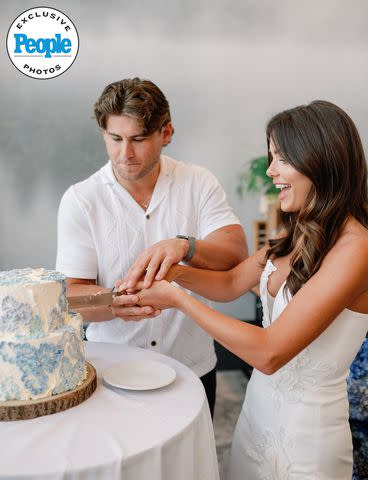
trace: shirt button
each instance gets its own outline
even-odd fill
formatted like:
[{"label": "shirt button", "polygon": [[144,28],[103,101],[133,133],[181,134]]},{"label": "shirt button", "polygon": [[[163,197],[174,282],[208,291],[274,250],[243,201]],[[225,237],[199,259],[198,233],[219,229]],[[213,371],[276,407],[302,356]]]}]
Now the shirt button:
[{"label": "shirt button", "polygon": [[146,216],[146,219],[150,219],[150,215],[148,213]]},{"label": "shirt button", "polygon": [[156,346],[157,342],[156,341],[152,341],[151,344],[151,346]]}]

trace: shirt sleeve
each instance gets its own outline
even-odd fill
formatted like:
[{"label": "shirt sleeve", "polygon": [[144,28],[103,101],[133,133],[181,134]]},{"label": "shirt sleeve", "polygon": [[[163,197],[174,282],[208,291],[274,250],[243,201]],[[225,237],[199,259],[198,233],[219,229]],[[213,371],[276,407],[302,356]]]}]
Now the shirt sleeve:
[{"label": "shirt sleeve", "polygon": [[240,221],[234,213],[227,200],[226,194],[216,178],[212,173],[205,169],[200,169],[202,170],[199,183],[199,203],[198,230],[202,239],[214,231],[227,225],[240,224]]},{"label": "shirt sleeve", "polygon": [[58,212],[57,233],[57,252],[56,269],[68,277],[90,279],[97,279],[98,268],[97,256],[92,233],[88,220],[88,216],[84,210],[73,185],[66,191],[61,200]]}]

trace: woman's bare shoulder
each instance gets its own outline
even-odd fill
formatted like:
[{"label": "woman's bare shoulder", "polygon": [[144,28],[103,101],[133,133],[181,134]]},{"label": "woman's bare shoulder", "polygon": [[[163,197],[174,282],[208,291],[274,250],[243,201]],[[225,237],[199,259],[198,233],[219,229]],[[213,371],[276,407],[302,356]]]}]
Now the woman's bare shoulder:
[{"label": "woman's bare shoulder", "polygon": [[368,236],[368,228],[363,225],[354,218],[350,217],[346,223],[343,229],[343,232],[359,235],[366,236]]},{"label": "woman's bare shoulder", "polygon": [[326,256],[323,263],[336,262],[353,267],[356,266],[362,268],[366,267],[368,270],[368,229],[354,219],[352,219],[347,222],[335,244]]},{"label": "woman's bare shoulder", "polygon": [[368,245],[368,229],[360,223],[354,219],[349,219],[346,223],[333,249],[336,248],[336,249],[345,248],[354,250],[359,249],[363,249],[364,252]]}]

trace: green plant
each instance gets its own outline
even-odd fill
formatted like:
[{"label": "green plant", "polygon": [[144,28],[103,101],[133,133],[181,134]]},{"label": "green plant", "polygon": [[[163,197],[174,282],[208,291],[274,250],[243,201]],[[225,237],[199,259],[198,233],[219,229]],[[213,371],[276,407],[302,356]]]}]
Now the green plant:
[{"label": "green plant", "polygon": [[265,195],[277,195],[280,191],[273,185],[272,178],[268,177],[266,173],[268,166],[268,156],[262,156],[253,159],[248,163],[245,169],[238,177],[237,193],[242,197],[245,189],[250,192],[260,192]]}]

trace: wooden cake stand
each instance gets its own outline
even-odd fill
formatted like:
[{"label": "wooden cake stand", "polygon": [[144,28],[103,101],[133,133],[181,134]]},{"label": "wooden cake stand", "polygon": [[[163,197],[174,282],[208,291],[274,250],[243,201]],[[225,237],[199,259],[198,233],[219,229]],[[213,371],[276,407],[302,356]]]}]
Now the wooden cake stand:
[{"label": "wooden cake stand", "polygon": [[87,371],[87,376],[84,382],[73,390],[65,392],[61,394],[50,396],[35,400],[23,401],[14,401],[0,402],[0,421],[7,421],[31,419],[41,416],[48,415],[63,411],[67,409],[78,405],[90,397],[96,388],[97,384],[96,369],[88,362],[86,363]]}]

